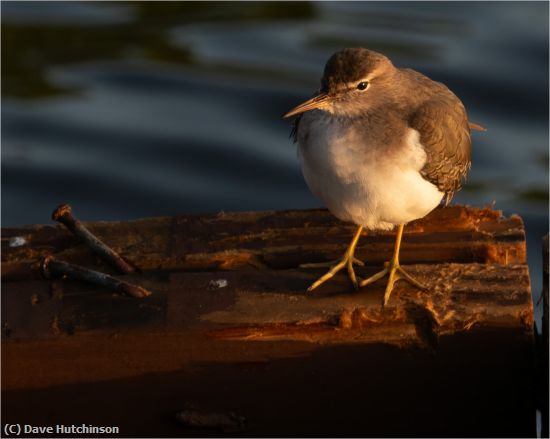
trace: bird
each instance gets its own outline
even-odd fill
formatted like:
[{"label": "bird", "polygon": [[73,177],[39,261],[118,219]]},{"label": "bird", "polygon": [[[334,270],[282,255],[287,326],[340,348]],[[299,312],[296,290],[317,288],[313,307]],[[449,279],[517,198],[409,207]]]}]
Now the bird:
[{"label": "bird", "polygon": [[[307,291],[312,291],[345,268],[353,285],[357,289],[388,276],[382,306],[387,305],[396,281],[402,279],[421,289],[427,288],[406,271],[398,261],[404,227],[407,223],[425,216],[439,205],[448,205],[455,193],[459,190],[471,166],[471,130],[485,130],[482,126],[469,122],[463,103],[448,87],[412,69],[395,67],[386,55],[364,48],[346,48],[335,53],[326,61],[320,87],[311,98],[284,114],[283,118],[297,116],[294,121],[291,134],[298,146],[298,155],[303,176],[312,193],[340,220],[357,224],[357,229],[342,258],[331,263],[302,264],[301,267],[330,266],[329,270],[309,287]],[[355,255],[355,249],[364,230],[392,230],[397,227],[393,255],[381,271],[366,279],[360,279],[355,275],[354,265],[364,265]]]}]

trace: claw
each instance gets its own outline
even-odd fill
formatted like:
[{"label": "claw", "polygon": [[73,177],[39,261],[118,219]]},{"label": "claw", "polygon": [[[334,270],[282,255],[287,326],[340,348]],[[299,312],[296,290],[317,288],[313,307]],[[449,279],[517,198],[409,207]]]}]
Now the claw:
[{"label": "claw", "polygon": [[404,270],[399,263],[399,252],[403,229],[403,225],[400,225],[397,234],[395,248],[393,256],[391,260],[384,263],[384,269],[370,277],[360,282],[360,287],[370,284],[388,275],[388,279],[384,295],[383,306],[387,305],[393,289],[395,282],[401,279],[410,283],[420,289],[426,290],[427,288]]},{"label": "claw", "polygon": [[325,274],[315,282],[308,288],[308,291],[311,291],[316,288],[323,283],[334,276],[335,274],[343,268],[346,263],[344,259],[334,266]]},{"label": "claw", "polygon": [[[313,290],[328,280],[345,267],[347,267],[347,271],[351,281],[355,288],[358,289],[358,282],[353,268],[353,264],[364,265],[363,263],[354,257],[354,252],[362,231],[363,227],[359,226],[352,241],[342,259],[330,268],[330,270],[313,283],[307,290],[309,292]],[[312,264],[303,264],[299,266],[305,268],[326,266],[326,263],[316,263]]]},{"label": "claw", "polygon": [[360,282],[360,287],[362,287],[375,282],[383,277],[387,274],[389,273],[389,271],[387,267],[382,270],[383,271],[378,272],[370,277]]},{"label": "claw", "polygon": [[360,287],[362,287],[372,283],[388,275],[388,279],[385,291],[383,305],[386,305],[388,302],[395,283],[399,280],[405,280],[418,288],[423,290],[427,290],[427,287],[410,275],[397,263],[391,261],[385,264],[386,268],[359,283]]},{"label": "claw", "polygon": [[308,292],[313,290],[328,280],[345,267],[346,267],[349,277],[355,289],[368,285],[388,275],[388,279],[384,295],[383,306],[387,305],[395,284],[399,280],[404,280],[420,289],[427,290],[425,286],[410,275],[399,265],[399,253],[404,225],[400,225],[398,229],[395,243],[395,247],[392,259],[384,264],[384,269],[368,278],[363,280],[358,279],[354,271],[353,264],[364,266],[363,262],[354,257],[354,252],[362,231],[363,227],[359,226],[346,252],[341,260],[327,263],[325,262],[321,263],[303,264],[299,266],[303,268],[330,267],[329,271],[319,278],[308,288]]},{"label": "claw", "polygon": [[358,288],[358,282],[355,273],[353,269],[353,259],[355,258],[351,257],[353,258],[348,259],[346,266],[347,265],[348,274],[353,285],[355,290],[359,289]]}]

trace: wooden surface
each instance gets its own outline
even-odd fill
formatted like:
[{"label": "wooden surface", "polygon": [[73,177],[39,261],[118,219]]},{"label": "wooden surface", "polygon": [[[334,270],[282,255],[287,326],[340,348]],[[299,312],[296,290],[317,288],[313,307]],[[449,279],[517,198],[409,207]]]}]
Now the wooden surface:
[{"label": "wooden surface", "polygon": [[[30,422],[36,415],[46,422],[57,420],[121,426],[123,436],[209,436],[222,434],[219,430],[178,425],[171,413],[189,407],[216,413],[235,412],[248,420],[245,436],[531,436],[534,432],[534,404],[532,376],[533,314],[523,226],[520,217],[505,218],[491,209],[443,208],[406,227],[400,261],[428,287],[424,292],[399,281],[387,307],[382,310],[383,280],[355,292],[343,274],[310,294],[304,290],[324,270],[297,268],[300,263],[333,260],[342,254],[353,233],[353,226],[340,223],[324,210],[239,213],[147,219],[128,222],[88,224],[90,229],[143,272],[119,277],[152,290],[153,296],[142,299],[124,297],[104,289],[73,281],[41,280],[38,268],[40,258],[46,255],[115,274],[59,225],[2,229],[2,381],[4,422]],[[360,277],[376,272],[391,255],[394,233],[364,234],[356,254],[368,265],[357,270]],[[25,238],[26,245],[10,247],[16,237]],[[88,403],[73,400],[76,392]]]},{"label": "wooden surface", "polygon": [[[339,222],[327,210],[305,210],[274,212],[222,213],[209,215],[151,218],[120,223],[89,223],[89,229],[143,271],[178,271],[229,270],[270,268],[274,269],[295,268],[304,261],[315,262],[340,258],[352,236],[355,226]],[[402,263],[436,263],[440,262],[512,264],[525,264],[526,258],[525,237],[522,220],[518,217],[503,218],[499,212],[488,209],[466,209],[458,206],[435,210],[428,217],[407,225],[401,256]],[[22,228],[4,228],[2,235],[2,280],[35,279],[41,277],[35,266],[41,256],[54,253],[57,258],[113,272],[111,268],[99,263],[94,255],[61,225],[39,225]],[[395,233],[365,233],[357,248],[357,256],[368,264],[379,265],[391,256]],[[23,237],[29,244],[19,247],[9,247],[9,241],[16,237]]]}]

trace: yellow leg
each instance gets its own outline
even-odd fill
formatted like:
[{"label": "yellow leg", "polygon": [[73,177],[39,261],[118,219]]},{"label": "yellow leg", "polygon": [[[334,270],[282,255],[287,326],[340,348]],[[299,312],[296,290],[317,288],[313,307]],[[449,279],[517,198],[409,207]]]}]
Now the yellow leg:
[{"label": "yellow leg", "polygon": [[[310,286],[307,291],[311,291],[319,286],[326,281],[334,276],[338,272],[345,267],[347,267],[348,274],[355,288],[358,289],[358,282],[353,267],[354,262],[355,263],[363,264],[354,257],[354,253],[362,231],[364,226],[359,226],[351,242],[342,259],[330,268],[331,269]],[[324,266],[324,262],[323,264],[307,264],[301,265],[301,267]]]},{"label": "yellow leg", "polygon": [[407,281],[417,287],[425,290],[426,287],[407,273],[400,265],[399,260],[399,254],[404,226],[402,223],[398,228],[392,259],[384,264],[385,268],[367,279],[361,281],[360,286],[362,287],[378,280],[388,274],[388,282],[385,291],[383,305],[388,303],[394,285],[397,280],[402,279]]}]

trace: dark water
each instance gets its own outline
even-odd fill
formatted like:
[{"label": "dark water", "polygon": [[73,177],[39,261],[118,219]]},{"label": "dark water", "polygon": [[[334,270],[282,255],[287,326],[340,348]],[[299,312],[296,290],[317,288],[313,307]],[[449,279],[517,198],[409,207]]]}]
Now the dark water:
[{"label": "dark water", "polygon": [[323,64],[332,52],[347,46],[364,46],[386,53],[398,66],[409,66],[447,84],[465,103],[471,119],[489,128],[487,133],[474,133],[473,166],[467,186],[454,200],[476,206],[493,205],[508,214],[519,213],[526,222],[534,298],[538,299],[541,288],[541,238],[548,229],[548,3],[503,2],[235,3],[169,3],[2,2],[2,226],[49,222],[50,211],[61,202],[71,203],[80,218],[88,220],[114,220],[192,212],[300,208],[320,205],[308,191],[299,170],[294,147],[288,138],[289,126],[279,116],[317,88]]}]

